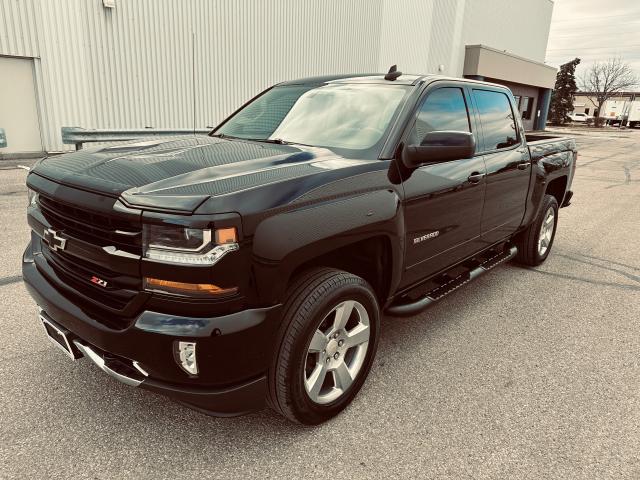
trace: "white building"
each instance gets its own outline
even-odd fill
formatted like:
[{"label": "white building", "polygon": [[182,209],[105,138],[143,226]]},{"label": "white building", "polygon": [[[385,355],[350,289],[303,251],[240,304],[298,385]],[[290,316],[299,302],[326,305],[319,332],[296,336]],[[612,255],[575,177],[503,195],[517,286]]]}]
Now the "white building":
[{"label": "white building", "polygon": [[286,79],[332,73],[386,72],[392,63],[405,73],[439,72],[450,76],[480,77],[508,84],[518,97],[527,128],[544,126],[549,90],[554,85],[556,69],[543,65],[553,5],[550,0],[68,0],[0,0],[0,127],[5,129],[8,145],[0,150],[0,157],[46,151],[55,152],[74,148],[61,142],[61,127],[74,126],[89,128],[202,128],[214,125],[263,88]]}]

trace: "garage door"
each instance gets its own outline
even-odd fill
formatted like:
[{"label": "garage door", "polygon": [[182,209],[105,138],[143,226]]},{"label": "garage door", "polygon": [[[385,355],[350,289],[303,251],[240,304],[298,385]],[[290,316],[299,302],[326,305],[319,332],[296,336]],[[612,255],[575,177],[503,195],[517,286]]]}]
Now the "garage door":
[{"label": "garage door", "polygon": [[0,149],[0,155],[19,153],[38,153],[43,151],[36,103],[36,93],[33,72],[33,60],[20,58],[0,57],[0,128],[4,128],[8,146]]}]

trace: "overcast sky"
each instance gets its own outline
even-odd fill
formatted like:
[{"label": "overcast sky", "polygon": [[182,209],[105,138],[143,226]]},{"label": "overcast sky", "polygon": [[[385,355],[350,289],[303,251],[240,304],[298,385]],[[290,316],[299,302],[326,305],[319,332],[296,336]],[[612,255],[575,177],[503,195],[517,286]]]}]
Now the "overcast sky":
[{"label": "overcast sky", "polygon": [[577,70],[577,76],[581,75],[590,64],[598,60],[604,60],[613,56],[620,56],[640,75],[640,0],[555,0],[545,63],[556,67],[577,57],[582,60]]}]

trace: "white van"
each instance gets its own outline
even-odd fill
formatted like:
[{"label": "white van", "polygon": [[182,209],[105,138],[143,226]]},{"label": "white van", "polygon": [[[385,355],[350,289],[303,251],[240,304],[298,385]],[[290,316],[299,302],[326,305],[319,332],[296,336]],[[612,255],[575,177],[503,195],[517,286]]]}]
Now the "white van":
[{"label": "white van", "polygon": [[631,103],[628,112],[628,116],[627,125],[631,128],[633,128],[640,125],[640,100],[636,100]]}]

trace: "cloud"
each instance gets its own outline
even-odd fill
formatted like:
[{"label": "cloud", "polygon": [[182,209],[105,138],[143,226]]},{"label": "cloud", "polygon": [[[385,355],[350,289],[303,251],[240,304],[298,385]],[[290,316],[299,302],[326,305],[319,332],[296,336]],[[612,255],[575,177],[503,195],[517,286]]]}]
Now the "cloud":
[{"label": "cloud", "polygon": [[605,60],[611,57],[619,56],[640,75],[640,13],[640,0],[619,0],[613,1],[591,0],[555,0],[545,62],[556,67],[577,57],[582,60],[576,72],[579,77],[593,62]]}]

